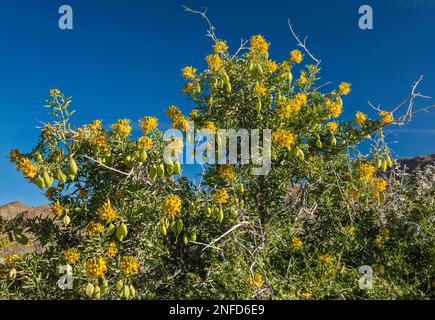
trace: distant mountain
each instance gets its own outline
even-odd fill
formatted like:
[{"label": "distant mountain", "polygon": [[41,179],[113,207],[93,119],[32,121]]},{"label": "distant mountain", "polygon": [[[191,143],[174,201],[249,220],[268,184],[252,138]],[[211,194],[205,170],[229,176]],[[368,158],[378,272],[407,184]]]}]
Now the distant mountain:
[{"label": "distant mountain", "polygon": [[43,218],[51,215],[50,206],[48,205],[44,205],[37,207],[30,207],[18,201],[14,201],[5,205],[0,206],[0,217],[5,220],[9,220],[21,214],[25,219],[37,217],[39,216]]},{"label": "distant mountain", "polygon": [[415,158],[405,158],[399,159],[397,160],[399,164],[402,168],[406,166],[408,172],[412,173],[412,172],[424,169],[426,166],[431,165],[435,165],[435,154],[430,155],[414,157]]}]

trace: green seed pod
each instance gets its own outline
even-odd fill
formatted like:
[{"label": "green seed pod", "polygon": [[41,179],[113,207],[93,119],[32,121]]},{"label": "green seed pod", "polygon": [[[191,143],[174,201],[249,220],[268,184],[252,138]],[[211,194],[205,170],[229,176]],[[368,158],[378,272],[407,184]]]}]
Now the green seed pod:
[{"label": "green seed pod", "polygon": [[319,138],[316,142],[316,147],[320,149],[324,146],[323,145],[320,139]]},{"label": "green seed pod", "polygon": [[92,283],[88,283],[86,286],[85,291],[86,295],[90,298],[93,296],[95,288],[93,284]]},{"label": "green seed pod", "polygon": [[218,220],[221,224],[224,219],[224,213],[222,208],[220,208],[218,216]]},{"label": "green seed pod", "polygon": [[114,224],[112,222],[108,227],[106,232],[106,236],[108,237],[112,236],[115,232],[116,229]]},{"label": "green seed pod", "polygon": [[304,161],[305,157],[305,156],[304,152],[300,149],[299,148],[296,152],[296,156],[300,161]]},{"label": "green seed pod", "polygon": [[289,149],[291,150],[288,150],[287,155],[287,160],[292,160],[295,156],[295,151],[293,149]]},{"label": "green seed pod", "polygon": [[101,289],[97,284],[94,289],[94,295],[95,299],[99,300],[101,297]]},{"label": "green seed pod", "polygon": [[109,286],[107,282],[105,281],[101,287],[100,290],[101,288],[100,292],[101,290],[101,296],[105,295],[109,290]]},{"label": "green seed pod", "polygon": [[123,297],[127,299],[131,298],[130,297],[130,287],[128,285],[124,285],[123,292]]},{"label": "green seed pod", "polygon": [[65,216],[64,216],[62,221],[64,226],[68,226],[70,224],[71,220],[71,219],[66,213]]},{"label": "green seed pod", "polygon": [[122,291],[124,284],[122,280],[118,280],[115,285],[116,289],[118,292]]},{"label": "green seed pod", "polygon": [[194,205],[191,201],[188,206],[188,210],[187,210],[190,215],[194,214],[195,208],[195,206]]},{"label": "green seed pod", "polygon": [[245,191],[244,186],[245,185],[241,184],[239,186],[239,192],[240,194],[244,194]]},{"label": "green seed pod", "polygon": [[38,163],[42,163],[44,160],[40,152],[38,151],[34,154],[34,158]]},{"label": "green seed pod", "polygon": [[230,83],[228,83],[225,85],[227,93],[231,93],[232,91],[232,87]]},{"label": "green seed pod", "polygon": [[176,175],[180,175],[181,173],[181,166],[179,161],[177,159],[174,164],[174,174]]},{"label": "green seed pod", "polygon": [[148,156],[147,152],[145,151],[147,150],[143,150],[139,153],[139,157],[138,161],[143,162],[145,162],[147,160]]},{"label": "green seed pod", "polygon": [[174,172],[174,165],[172,164],[168,164],[166,170],[169,176],[170,175]]},{"label": "green seed pod", "polygon": [[17,272],[15,268],[11,268],[9,271],[8,275],[9,279],[13,280],[14,279],[16,278]]},{"label": "green seed pod", "polygon": [[167,229],[164,223],[160,223],[160,231],[163,236],[166,236],[167,234]]},{"label": "green seed pod", "polygon": [[68,174],[68,180],[69,178],[72,182],[73,181],[75,180],[75,175]]},{"label": "green seed pod", "polygon": [[377,169],[380,169],[382,166],[382,160],[383,159],[379,158],[377,160]]},{"label": "green seed pod", "polygon": [[336,146],[337,142],[336,138],[334,137],[336,136],[332,136],[331,139],[331,144],[332,146]]},{"label": "green seed pod", "polygon": [[197,239],[197,235],[195,231],[192,231],[190,234],[190,240],[192,241],[196,241]]},{"label": "green seed pod", "polygon": [[128,231],[127,227],[125,223],[122,223],[117,227],[116,232],[116,237],[117,237],[119,241],[123,241],[123,239],[127,236],[128,232]]},{"label": "green seed pod", "polygon": [[135,298],[136,296],[136,290],[133,285],[131,285],[129,286],[130,292],[130,294],[132,298]]},{"label": "green seed pod", "polygon": [[387,166],[390,168],[394,167],[393,166],[393,162],[390,156],[388,154],[385,159],[386,159],[387,163]]},{"label": "green seed pod", "polygon": [[43,172],[43,177],[44,183],[47,188],[51,187],[52,183],[53,183],[53,179],[50,174],[46,171]]},{"label": "green seed pod", "polygon": [[149,171],[149,176],[152,181],[154,181],[156,179],[157,175],[157,170],[156,166],[152,166]]},{"label": "green seed pod", "polygon": [[261,99],[258,99],[256,106],[256,108],[257,112],[261,112],[262,106]]},{"label": "green seed pod", "polygon": [[163,177],[165,173],[165,169],[163,164],[160,164],[158,168],[157,167],[157,172],[158,176],[162,178]]},{"label": "green seed pod", "polygon": [[209,217],[210,217],[212,213],[212,209],[209,207],[205,207],[204,212],[204,216],[208,218]]},{"label": "green seed pod", "polygon": [[39,176],[34,180],[36,181],[34,181],[37,186],[42,190],[45,188],[45,184],[43,178],[40,176]]},{"label": "green seed pod", "polygon": [[76,161],[72,158],[70,158],[67,168],[67,172],[72,176],[73,174],[74,176],[76,175],[78,171],[78,167]]},{"label": "green seed pod", "polygon": [[62,172],[63,171],[59,169],[57,172],[57,181],[58,179],[61,183],[65,183],[67,178],[65,174]]},{"label": "green seed pod", "polygon": [[259,75],[263,75],[263,69],[260,63],[256,63],[255,68],[256,73]]},{"label": "green seed pod", "polygon": [[181,218],[180,217],[177,221],[176,226],[176,230],[178,234],[182,232],[181,231],[183,230],[183,222]]},{"label": "green seed pod", "polygon": [[176,220],[172,220],[170,224],[170,228],[173,233],[177,233],[177,225],[175,221]]},{"label": "green seed pod", "polygon": [[16,241],[21,244],[25,245],[28,244],[28,238],[19,231],[17,229],[15,232],[14,230],[14,235],[15,241]]},{"label": "green seed pod", "polygon": [[293,76],[291,72],[289,72],[288,75],[287,80],[291,83],[293,79]]},{"label": "green seed pod", "polygon": [[383,172],[384,170],[384,173],[387,169],[388,165],[386,160],[384,159],[382,162],[381,168]]},{"label": "green seed pod", "polygon": [[189,239],[186,233],[183,235],[183,241],[184,245],[187,245],[189,241]]}]

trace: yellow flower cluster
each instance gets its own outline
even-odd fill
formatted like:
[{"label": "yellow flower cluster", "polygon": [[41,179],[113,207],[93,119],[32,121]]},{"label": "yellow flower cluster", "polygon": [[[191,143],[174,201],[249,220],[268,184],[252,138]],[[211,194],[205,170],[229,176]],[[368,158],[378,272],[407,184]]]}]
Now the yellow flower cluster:
[{"label": "yellow flower cluster", "polygon": [[204,130],[208,130],[209,131],[213,134],[215,134],[217,132],[217,128],[215,124],[213,123],[215,122],[210,121],[206,121],[204,124],[202,129]]},{"label": "yellow flower cluster", "polygon": [[263,277],[261,274],[257,273],[254,275],[254,279],[251,275],[251,277],[249,277],[249,285],[254,289],[256,289],[262,286],[264,282]]},{"label": "yellow flower cluster", "polygon": [[374,166],[368,163],[361,163],[359,167],[361,174],[363,178],[366,182],[370,182],[373,181],[374,174],[376,170]]},{"label": "yellow flower cluster", "polygon": [[63,255],[66,262],[71,265],[75,264],[80,258],[80,254],[77,248],[70,248],[65,251]]},{"label": "yellow flower cluster", "polygon": [[290,52],[290,60],[293,62],[298,64],[302,62],[303,58],[302,52],[298,50],[294,50]]},{"label": "yellow flower cluster", "polygon": [[216,71],[220,70],[224,66],[224,62],[220,57],[218,54],[207,55],[206,61],[211,71]]},{"label": "yellow flower cluster", "polygon": [[106,262],[103,257],[99,256],[101,257],[91,259],[91,260],[86,261],[85,265],[85,269],[89,276],[93,279],[104,278],[107,268]]},{"label": "yellow flower cluster", "polygon": [[184,79],[189,80],[194,78],[197,70],[191,66],[187,66],[182,69],[182,74],[184,78]]},{"label": "yellow flower cluster", "polygon": [[153,145],[153,141],[150,137],[146,136],[142,136],[144,137],[140,137],[137,142],[138,146],[139,149],[144,150],[149,150],[151,149]]},{"label": "yellow flower cluster", "polygon": [[115,242],[110,242],[112,243],[109,243],[105,250],[105,254],[110,257],[115,257],[118,251]]},{"label": "yellow flower cluster", "polygon": [[343,95],[347,95],[349,94],[351,90],[350,87],[351,85],[349,83],[343,82],[338,86],[338,90],[339,94]]},{"label": "yellow flower cluster", "polygon": [[213,47],[214,53],[218,54],[222,54],[226,52],[228,50],[228,46],[226,42],[224,41],[217,41]]},{"label": "yellow flower cluster", "polygon": [[393,117],[392,113],[388,112],[380,112],[379,116],[380,114],[382,124],[389,124],[393,122]]},{"label": "yellow flower cluster", "polygon": [[267,90],[266,86],[262,83],[257,83],[254,90],[256,95],[261,97],[262,96],[266,95]]},{"label": "yellow flower cluster", "polygon": [[86,228],[86,232],[89,237],[92,237],[98,234],[104,233],[105,229],[103,225],[100,223],[96,223],[95,221],[91,220],[87,226]]},{"label": "yellow flower cluster", "polygon": [[227,165],[229,164],[220,166],[219,171],[219,177],[223,180],[227,182],[231,182],[234,181],[235,177],[234,169],[232,165]]},{"label": "yellow flower cluster", "polygon": [[179,129],[183,131],[185,131],[189,128],[188,121],[184,116],[179,116],[173,120],[172,127],[175,128]]},{"label": "yellow flower cluster", "polygon": [[56,99],[59,95],[60,97],[61,91],[58,89],[53,89],[49,90],[49,95]]},{"label": "yellow flower cluster", "polygon": [[145,117],[140,120],[141,129],[145,132],[143,133],[147,134],[149,133],[158,127],[158,122],[157,118],[148,116]]},{"label": "yellow flower cluster", "polygon": [[303,245],[303,243],[300,239],[300,238],[296,236],[292,238],[292,241],[291,246],[294,250],[298,250],[302,249]]},{"label": "yellow flower cluster", "polygon": [[282,129],[279,129],[279,130],[273,133],[272,137],[274,142],[280,146],[280,147],[285,148],[288,150],[290,150],[292,146],[293,146],[295,142],[295,138],[293,134],[290,131]]},{"label": "yellow flower cluster", "polygon": [[175,119],[181,116],[182,116],[181,110],[176,106],[174,105],[170,105],[172,106],[169,106],[166,113],[169,118],[171,119]]},{"label": "yellow flower cluster", "polygon": [[287,99],[283,98],[279,101],[277,101],[277,106],[276,111],[277,115],[286,119],[290,118],[293,113],[297,112],[307,103],[308,99],[307,95],[303,93],[297,93],[293,99]]},{"label": "yellow flower cluster", "polygon": [[381,178],[374,178],[373,183],[374,189],[376,193],[380,193],[385,191],[387,187],[387,181]]},{"label": "yellow flower cluster", "polygon": [[258,54],[267,55],[268,53],[269,45],[265,39],[260,35],[255,35],[251,37],[250,42],[250,53],[253,54]]},{"label": "yellow flower cluster", "polygon": [[9,155],[9,158],[11,162],[16,163],[18,162],[21,156],[21,155],[18,149],[15,149],[11,151]]},{"label": "yellow flower cluster", "polygon": [[355,116],[355,121],[358,125],[363,126],[364,126],[365,123],[367,119],[367,117],[364,113],[360,112],[357,112]]},{"label": "yellow flower cluster", "polygon": [[385,267],[383,265],[379,264],[376,264],[372,265],[372,268],[375,273],[380,277],[383,277],[385,274]]},{"label": "yellow flower cluster", "polygon": [[4,263],[8,266],[12,266],[21,259],[20,255],[16,254],[10,254],[4,258]]},{"label": "yellow flower cluster", "polygon": [[225,204],[227,203],[229,199],[229,195],[226,189],[219,189],[215,190],[213,195],[215,200],[220,204]]},{"label": "yellow flower cluster", "polygon": [[341,101],[339,98],[338,100],[334,102],[329,99],[325,99],[325,104],[329,112],[332,116],[332,117],[337,118],[341,115],[343,108],[343,106]]},{"label": "yellow flower cluster", "polygon": [[130,256],[124,256],[121,258],[120,265],[120,269],[126,276],[130,276],[138,272],[138,261],[136,257]]},{"label": "yellow flower cluster", "polygon": [[51,207],[51,210],[53,214],[57,217],[61,216],[61,213],[62,215],[64,209],[60,203],[58,199]]},{"label": "yellow flower cluster", "polygon": [[331,264],[333,260],[332,257],[331,257],[328,255],[321,255],[319,258],[319,259],[323,264],[327,265]]},{"label": "yellow flower cluster", "polygon": [[350,226],[346,226],[346,228],[345,228],[347,233],[352,236],[354,236],[356,231],[356,227],[352,225],[348,225]]},{"label": "yellow flower cluster", "polygon": [[267,67],[270,72],[273,73],[277,70],[278,66],[276,62],[272,60],[268,60],[267,63]]},{"label": "yellow flower cluster", "polygon": [[116,212],[112,207],[110,203],[111,202],[105,202],[97,211],[98,214],[100,219],[109,223],[113,221],[116,217]]},{"label": "yellow flower cluster", "polygon": [[18,168],[17,166],[18,171],[22,172],[25,177],[31,179],[35,177],[37,172],[37,168],[30,159],[27,158],[23,158],[18,161]]},{"label": "yellow flower cluster", "polygon": [[182,138],[174,137],[168,142],[168,143],[167,147],[171,154],[172,155],[174,155],[182,153],[182,151],[184,144]]},{"label": "yellow flower cluster", "polygon": [[129,136],[131,131],[130,120],[126,119],[120,119],[114,124],[112,124],[112,129],[117,137],[125,137]]},{"label": "yellow flower cluster", "polygon": [[102,132],[98,132],[100,133],[95,134],[91,141],[92,145],[94,145],[95,146],[97,150],[106,150],[108,147],[107,140],[105,134]]},{"label": "yellow flower cluster", "polygon": [[176,195],[172,194],[170,194],[163,202],[162,206],[164,215],[168,217],[174,217],[178,216],[181,212],[182,206],[182,201],[180,197]]},{"label": "yellow flower cluster", "polygon": [[327,130],[331,132],[331,133],[335,133],[337,130],[339,126],[338,123],[334,122],[330,122],[325,126],[327,126]]}]

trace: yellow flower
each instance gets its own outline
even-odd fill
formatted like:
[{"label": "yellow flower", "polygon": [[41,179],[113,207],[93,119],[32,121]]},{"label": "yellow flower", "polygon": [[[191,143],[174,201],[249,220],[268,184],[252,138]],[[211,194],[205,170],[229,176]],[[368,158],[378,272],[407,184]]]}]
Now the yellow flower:
[{"label": "yellow flower", "polygon": [[126,119],[120,119],[114,124],[112,124],[112,129],[117,137],[125,137],[129,136],[131,131],[130,120]]},{"label": "yellow flower", "polygon": [[80,254],[77,248],[71,248],[64,251],[64,252],[63,256],[67,263],[71,265],[75,264],[80,258]]},{"label": "yellow flower", "polygon": [[346,231],[349,235],[354,236],[356,231],[356,227],[352,225],[350,225],[346,227]]},{"label": "yellow flower", "polygon": [[21,156],[21,155],[18,149],[15,149],[11,151],[9,155],[9,158],[11,162],[16,163],[18,162]]},{"label": "yellow flower", "polygon": [[256,84],[256,85],[254,90],[257,96],[261,96],[260,97],[265,95],[267,91],[267,89],[264,84],[260,83]]},{"label": "yellow flower", "polygon": [[196,109],[194,109],[190,112],[189,117],[189,118],[193,120],[193,119],[197,118],[197,117],[199,113],[200,112]]},{"label": "yellow flower", "polygon": [[340,84],[338,88],[339,93],[342,95],[347,95],[349,94],[351,90],[350,87],[351,85],[349,83],[343,82],[341,83]]},{"label": "yellow flower", "polygon": [[297,50],[292,50],[290,54],[290,59],[293,63],[294,62],[298,64],[301,63],[303,59],[303,55],[302,55],[301,51]]},{"label": "yellow flower", "polygon": [[388,228],[383,228],[381,231],[381,236],[384,238],[389,238],[390,236],[390,229]]},{"label": "yellow flower", "polygon": [[235,178],[234,169],[232,165],[221,165],[219,169],[219,175],[221,179],[227,182],[231,182],[234,181]]},{"label": "yellow flower", "polygon": [[89,237],[92,237],[98,234],[104,233],[105,229],[103,225],[100,223],[95,223],[95,221],[91,220],[87,226],[86,228],[86,232]]},{"label": "yellow flower", "polygon": [[214,53],[219,54],[225,53],[228,50],[228,46],[225,41],[217,41],[213,47]]},{"label": "yellow flower", "polygon": [[387,187],[387,181],[381,178],[375,178],[374,181],[374,186],[375,192],[380,193],[385,191]]},{"label": "yellow flower", "polygon": [[181,129],[179,130],[185,131],[189,128],[188,124],[188,120],[183,116],[179,116],[173,120],[172,127],[174,128]]},{"label": "yellow flower", "polygon": [[321,255],[319,258],[319,259],[323,264],[327,265],[331,264],[333,260],[332,257],[331,257],[327,255]]},{"label": "yellow flower", "polygon": [[136,257],[130,256],[124,256],[121,258],[120,265],[120,269],[126,276],[130,276],[138,272],[138,261]]},{"label": "yellow flower", "polygon": [[217,129],[215,125],[212,121],[206,121],[204,124],[202,129],[204,130],[208,130],[209,131],[213,134],[215,134],[217,131]]},{"label": "yellow flower", "polygon": [[193,83],[187,83],[184,85],[183,92],[184,93],[189,94],[193,94],[195,92],[195,88]]},{"label": "yellow flower", "polygon": [[118,251],[115,242],[111,242],[106,248],[105,250],[105,254],[110,257],[115,257]]},{"label": "yellow flower", "polygon": [[97,150],[105,150],[108,148],[107,141],[105,134],[103,132],[99,132],[93,137],[91,143],[95,146]]},{"label": "yellow flower", "polygon": [[137,142],[138,144],[138,148],[142,150],[149,150],[151,149],[153,145],[153,141],[150,137],[146,136],[142,136],[144,137],[140,137]]},{"label": "yellow flower", "polygon": [[248,281],[249,281],[249,285],[254,289],[256,289],[262,286],[264,282],[263,277],[261,274],[257,273],[254,276],[254,278],[251,276]]},{"label": "yellow flower", "polygon": [[294,237],[293,237],[292,241],[291,246],[293,249],[298,250],[302,249],[303,245],[303,243],[300,239],[300,238],[296,236]]},{"label": "yellow flower", "polygon": [[370,164],[366,163],[362,163],[359,167],[361,174],[363,178],[366,182],[371,182],[373,179],[374,174],[376,170],[374,166]]},{"label": "yellow flower", "polygon": [[87,125],[87,128],[93,133],[97,132],[102,130],[102,124],[101,120],[95,120],[93,121]]},{"label": "yellow flower", "polygon": [[169,106],[166,113],[169,118],[171,119],[175,119],[181,116],[182,116],[181,110],[177,107],[174,105],[170,105],[172,106]]},{"label": "yellow flower", "polygon": [[172,155],[174,155],[182,153],[183,148],[184,144],[182,139],[180,138],[174,137],[168,142],[167,147],[171,154]]},{"label": "yellow flower", "polygon": [[367,119],[367,117],[364,113],[360,112],[357,112],[355,116],[355,120],[358,125],[363,126],[364,126],[365,123]]},{"label": "yellow flower", "polygon": [[327,130],[331,132],[331,133],[335,133],[337,130],[339,126],[338,123],[334,122],[331,122],[327,123]]},{"label": "yellow flower", "polygon": [[292,146],[293,146],[295,142],[295,138],[293,134],[289,131],[287,130],[281,129],[273,133],[272,137],[274,142],[280,146],[281,147],[290,150]]},{"label": "yellow flower", "polygon": [[53,89],[49,90],[49,95],[53,97],[54,98],[58,98],[56,97],[60,96],[61,92],[59,89]]},{"label": "yellow flower", "polygon": [[299,82],[301,86],[303,86],[307,84],[308,84],[309,81],[305,74],[301,74],[300,79],[299,77]]},{"label": "yellow flower", "polygon": [[223,66],[224,65],[224,61],[216,54],[212,54],[214,55],[208,55],[206,58],[207,63],[211,71],[216,71],[220,70]]},{"label": "yellow flower", "polygon": [[187,66],[182,69],[182,73],[183,77],[187,80],[193,79],[195,76],[197,70],[191,66]]},{"label": "yellow flower", "polygon": [[383,243],[382,239],[379,235],[374,241],[375,245],[377,248],[381,248],[382,247],[382,243]]},{"label": "yellow flower", "polygon": [[181,212],[182,206],[182,201],[180,197],[176,195],[172,194],[170,194],[163,202],[162,206],[164,215],[168,217],[174,217],[178,216]]},{"label": "yellow flower", "polygon": [[37,172],[37,168],[30,159],[26,158],[23,158],[19,160],[18,165],[18,171],[22,172],[25,177],[31,179],[35,177]]},{"label": "yellow flower", "polygon": [[141,129],[145,132],[143,133],[147,134],[157,128],[158,124],[158,122],[157,118],[147,116],[140,120]]},{"label": "yellow flower", "polygon": [[328,109],[329,113],[333,116],[331,117],[337,118],[341,115],[343,107],[341,103],[339,101],[335,102],[330,101],[332,100],[326,99],[325,104]]},{"label": "yellow flower", "polygon": [[225,204],[228,202],[229,198],[229,197],[228,193],[226,189],[218,189],[216,190],[215,190],[213,195],[215,200],[220,204]]},{"label": "yellow flower", "polygon": [[389,124],[393,122],[393,117],[392,113],[388,112],[380,112],[379,115],[380,115],[382,124]]},{"label": "yellow flower", "polygon": [[62,215],[64,209],[60,203],[58,199],[52,206],[51,209],[52,213],[57,217],[61,216],[61,213]]},{"label": "yellow flower", "polygon": [[385,267],[383,265],[379,264],[374,264],[372,267],[373,271],[380,277],[383,277],[385,273]]},{"label": "yellow flower", "polygon": [[251,37],[250,42],[250,53],[253,54],[258,53],[263,55],[267,55],[269,47],[269,45],[265,39],[260,35],[255,35]]},{"label": "yellow flower", "polygon": [[267,62],[267,66],[270,72],[273,73],[277,70],[278,66],[276,62],[272,60],[268,60]]},{"label": "yellow flower", "polygon": [[7,255],[4,259],[4,263],[8,266],[12,266],[18,261],[21,259],[20,255],[16,254],[9,254],[11,255]]},{"label": "yellow flower", "polygon": [[100,219],[109,223],[113,221],[116,217],[116,212],[112,207],[110,203],[111,202],[105,202],[102,207],[100,207],[97,211],[98,214]]},{"label": "yellow flower", "polygon": [[103,278],[104,278],[105,274],[107,270],[107,266],[105,260],[100,256],[101,257],[91,259],[85,262],[85,269],[89,276],[94,279]]}]

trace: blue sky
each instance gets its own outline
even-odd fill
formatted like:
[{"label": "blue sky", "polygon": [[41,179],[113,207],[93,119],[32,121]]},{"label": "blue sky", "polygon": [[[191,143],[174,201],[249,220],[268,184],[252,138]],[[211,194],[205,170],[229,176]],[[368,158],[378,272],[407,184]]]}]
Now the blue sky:
[{"label": "blue sky", "polygon": [[[287,18],[291,19],[296,30],[302,36],[307,35],[309,48],[323,62],[322,81],[331,81],[335,85],[342,81],[352,82],[352,95],[345,98],[345,110],[343,118],[350,118],[358,109],[375,116],[367,104],[369,100],[386,108],[396,106],[410,91],[410,85],[422,73],[426,77],[420,88],[426,95],[435,96],[435,18],[435,0],[389,0],[370,1],[342,0],[268,1],[246,0],[233,1],[197,0],[124,1],[94,0],[3,0],[0,4],[0,104],[2,111],[0,122],[0,204],[18,200],[33,206],[47,202],[37,188],[27,183],[6,159],[8,152],[15,147],[28,152],[37,141],[37,120],[47,120],[46,110],[41,107],[49,89],[57,88],[74,97],[74,106],[78,111],[75,116],[78,125],[100,118],[107,125],[120,118],[138,119],[145,115],[154,115],[164,119],[164,109],[171,104],[180,105],[186,112],[193,105],[180,93],[183,83],[179,70],[185,65],[204,66],[204,58],[211,50],[211,42],[206,36],[206,24],[197,16],[184,15],[182,4],[198,9],[206,7],[219,37],[227,40],[231,49],[237,49],[241,38],[247,39],[254,34],[262,34],[271,42],[270,55],[275,60],[285,59],[296,44],[287,27]],[[397,157],[435,153],[435,111],[419,115],[405,128],[396,128],[387,136]],[[63,31],[58,28],[58,8],[65,3],[74,8],[74,30]],[[372,5],[374,12],[374,30],[359,30],[358,25],[358,8],[364,4]],[[425,106],[431,102],[422,101]]]}]

